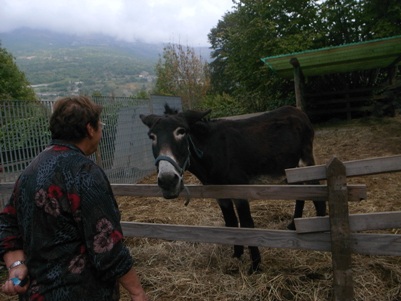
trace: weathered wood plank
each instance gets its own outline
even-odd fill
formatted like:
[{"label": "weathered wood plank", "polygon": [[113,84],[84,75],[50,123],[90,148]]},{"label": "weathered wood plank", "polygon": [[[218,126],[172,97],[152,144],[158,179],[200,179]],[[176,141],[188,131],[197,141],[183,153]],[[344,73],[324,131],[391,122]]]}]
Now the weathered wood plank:
[{"label": "weathered wood plank", "polygon": [[[395,155],[397,156],[382,157],[351,161],[343,162],[345,166],[346,170],[346,176],[351,177],[382,173],[391,172],[401,171],[401,155]],[[326,169],[325,165],[318,165],[312,166],[298,168],[286,169],[286,175],[288,183],[295,183],[314,180],[322,180],[326,178]]]},{"label": "weathered wood plank", "polygon": [[394,256],[401,256],[401,235],[391,234],[380,234],[356,233],[351,235],[351,248],[353,252],[366,255]]},{"label": "weathered wood plank", "polygon": [[[187,185],[190,198],[232,198],[259,199],[263,199],[292,200],[296,199],[317,200],[327,200],[327,185]],[[123,196],[149,196],[162,197],[161,191],[157,185],[137,184],[113,184],[112,187],[115,194]],[[359,201],[367,198],[366,185],[362,184],[349,185],[349,201]],[[186,191],[181,192],[180,197],[187,197]]]},{"label": "weathered wood plank", "polygon": [[[284,230],[274,230],[219,227],[178,225],[173,225],[149,223],[129,222],[122,222],[124,236],[129,237],[142,237],[169,240],[172,241],[181,241],[222,244],[230,245],[239,244],[264,247],[298,249],[324,251],[330,252],[331,248],[330,235],[328,232],[321,233],[298,234],[294,231]],[[387,234],[369,234],[351,233],[351,248],[354,253],[369,255],[401,256],[401,235]]]},{"label": "weathered wood plank", "polygon": [[[360,214],[353,214],[349,215],[349,219],[350,229],[353,232],[371,230],[376,230],[397,228],[401,228],[401,211],[396,211],[394,212],[383,212]],[[323,232],[330,231],[330,224],[329,217],[327,216],[325,217],[321,217],[299,218],[295,219],[296,229],[297,233],[304,233]]]},{"label": "weathered wood plank", "polygon": [[[317,200],[327,200],[327,185],[187,185],[190,198],[232,198],[259,199],[263,199],[292,200],[296,199]],[[159,187],[154,184],[111,184],[115,196],[163,197]],[[367,198],[366,185],[362,184],[354,184],[348,186],[349,197],[349,201],[359,201]],[[14,183],[0,183],[0,189],[3,194],[11,195]],[[186,193],[184,190],[179,197],[187,197]]]},{"label": "weathered wood plank", "polygon": [[169,225],[161,224],[126,222],[122,222],[124,236],[131,237],[143,237],[193,242],[210,243],[233,245],[235,244],[257,246],[280,248],[319,250],[322,251],[330,251],[330,236],[325,233],[320,233],[297,235],[295,231],[279,230],[270,230],[243,228],[220,227]]},{"label": "weathered wood plank", "polygon": [[336,158],[333,158],[327,165],[328,198],[331,241],[332,245],[333,282],[334,300],[339,301],[353,301],[353,289],[352,264],[350,236],[350,230],[348,218],[348,198],[346,178],[346,172],[345,165]]}]

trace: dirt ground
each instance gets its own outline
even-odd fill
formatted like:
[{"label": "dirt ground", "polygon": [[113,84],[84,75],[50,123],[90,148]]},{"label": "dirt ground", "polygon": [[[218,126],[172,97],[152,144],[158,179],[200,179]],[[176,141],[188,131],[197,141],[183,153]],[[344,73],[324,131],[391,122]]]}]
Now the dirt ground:
[{"label": "dirt ground", "polygon": [[[152,239],[133,238],[125,240],[136,259],[136,267],[145,288],[152,300],[171,301],[175,300],[254,301],[268,300],[275,301],[293,300],[304,301],[332,300],[332,265],[330,253],[313,251],[261,248],[263,272],[248,276],[247,270],[251,262],[247,251],[241,260],[231,258],[233,247],[225,245],[174,242]],[[315,125],[315,156],[318,164],[325,164],[334,156],[345,161],[401,154],[401,115],[391,118],[378,119],[372,118]],[[220,210],[213,199],[193,199],[188,206],[184,206],[184,199],[168,201],[160,198],[144,198],[118,197],[123,221],[132,221],[192,225],[224,226]],[[366,301],[401,301],[401,257],[371,256],[352,254],[355,300]],[[358,203],[350,203],[350,213],[363,213],[401,210],[401,172],[349,178],[349,183],[367,184],[368,198]],[[253,200],[250,205],[257,228],[284,229],[291,219],[294,203],[280,200]],[[311,202],[307,202],[304,216],[314,216],[314,209]],[[190,174],[186,174],[186,183],[197,183],[196,179]],[[151,176],[142,183],[155,183],[155,176]],[[387,233],[400,234],[401,222],[400,229],[388,229]],[[122,301],[130,300],[122,289]],[[0,296],[0,300],[17,300],[4,296]]]}]

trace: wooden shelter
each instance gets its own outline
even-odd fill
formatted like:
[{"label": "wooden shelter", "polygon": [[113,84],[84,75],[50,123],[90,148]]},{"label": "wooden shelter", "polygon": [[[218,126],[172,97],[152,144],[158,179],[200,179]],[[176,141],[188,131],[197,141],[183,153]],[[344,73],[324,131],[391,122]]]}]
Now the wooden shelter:
[{"label": "wooden shelter", "polygon": [[[319,49],[268,57],[262,58],[262,60],[273,72],[282,77],[287,79],[294,78],[296,100],[297,106],[303,109],[309,114],[328,114],[336,112],[346,113],[347,119],[351,118],[351,113],[354,111],[370,110],[372,112],[377,109],[375,105],[372,105],[373,86],[355,89],[344,89],[341,91],[329,91],[315,95],[308,95],[305,90],[305,78],[310,77],[321,77],[329,74],[348,73],[358,71],[386,69],[388,76],[387,84],[382,88],[386,90],[391,89],[393,84],[398,90],[401,86],[396,84],[394,80],[397,72],[397,66],[401,61],[401,36],[394,36],[392,37]],[[333,108],[330,110],[329,104],[334,104]],[[386,97],[382,97],[381,101],[386,101]],[[370,107],[362,107],[368,103]],[[319,110],[319,104],[322,109]],[[312,110],[318,108],[315,112]]]}]

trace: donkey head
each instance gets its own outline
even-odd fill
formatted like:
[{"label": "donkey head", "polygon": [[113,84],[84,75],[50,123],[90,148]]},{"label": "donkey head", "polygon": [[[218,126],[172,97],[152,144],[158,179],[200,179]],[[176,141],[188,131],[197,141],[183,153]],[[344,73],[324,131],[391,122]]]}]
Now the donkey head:
[{"label": "donkey head", "polygon": [[205,112],[189,111],[179,113],[175,110],[166,105],[164,115],[140,115],[141,120],[149,129],[148,135],[152,142],[152,149],[158,173],[158,185],[162,190],[163,196],[167,199],[176,198],[184,188],[183,177],[184,172],[190,164],[192,142],[190,134],[191,126],[211,112],[210,110]]}]

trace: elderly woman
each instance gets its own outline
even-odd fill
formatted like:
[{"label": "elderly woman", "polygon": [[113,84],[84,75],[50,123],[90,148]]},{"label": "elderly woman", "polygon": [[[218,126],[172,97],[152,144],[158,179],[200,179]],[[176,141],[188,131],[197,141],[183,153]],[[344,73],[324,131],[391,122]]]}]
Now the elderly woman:
[{"label": "elderly woman", "polygon": [[50,120],[51,144],[34,159],[17,180],[10,200],[0,215],[0,253],[9,271],[9,279],[3,284],[2,291],[8,294],[19,294],[21,300],[78,301],[119,300],[119,283],[127,290],[132,300],[148,300],[133,266],[133,260],[128,249],[124,244],[120,222],[120,214],[110,184],[103,170],[87,157],[96,151],[102,135],[103,124],[100,119],[102,108],[85,96],[61,98],[55,103],[54,110]]}]

